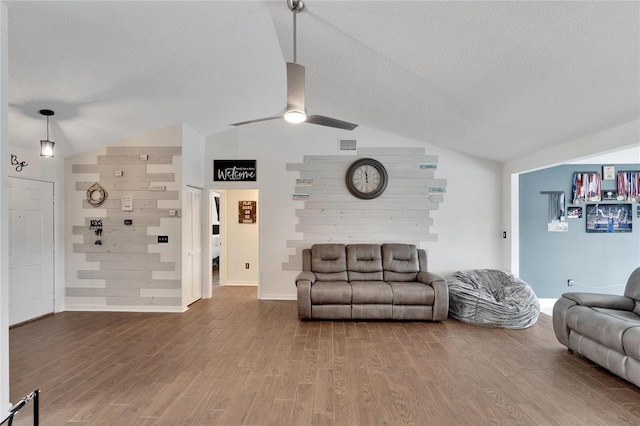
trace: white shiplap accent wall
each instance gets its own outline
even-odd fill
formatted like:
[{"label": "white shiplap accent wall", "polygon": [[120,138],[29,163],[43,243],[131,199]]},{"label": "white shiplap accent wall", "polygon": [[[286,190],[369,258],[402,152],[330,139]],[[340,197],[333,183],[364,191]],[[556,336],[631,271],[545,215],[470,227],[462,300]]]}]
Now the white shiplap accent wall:
[{"label": "white shiplap accent wall", "polygon": [[[161,249],[170,245],[181,244],[180,232],[169,232],[170,226],[162,226],[162,221],[181,223],[179,187],[176,183],[181,154],[181,146],[111,146],[106,148],[106,155],[96,155],[95,162],[71,164],[71,172],[76,202],[67,208],[81,209],[82,223],[73,223],[72,230],[74,241],[72,246],[74,255],[84,256],[84,262],[77,265],[76,277],[66,288],[67,310],[132,310],[136,311],[155,310],[181,311],[181,281],[177,272],[180,268],[176,261],[163,258]],[[97,181],[109,194],[102,206],[92,207],[86,200],[86,189]],[[90,220],[99,218],[103,221],[103,231],[101,237],[102,245],[95,244],[97,237],[94,229],[90,229]],[[122,211],[122,200],[124,196],[134,198],[133,211]],[[159,228],[163,229],[159,235],[169,235],[170,244],[158,244],[157,239]],[[165,185],[166,191],[150,191],[149,186],[157,184]],[[124,225],[124,219],[133,219],[133,225]],[[169,216],[169,209],[177,210],[177,216]],[[157,277],[161,273],[170,274],[171,278]],[[124,172],[122,176],[115,176],[116,169]],[[171,207],[161,206],[161,202],[172,203]],[[145,161],[138,157],[143,154],[149,156]]]},{"label": "white shiplap accent wall", "polygon": [[[444,199],[444,194],[429,192],[432,187],[446,188],[446,179],[436,178],[437,168],[420,168],[421,163],[438,164],[438,156],[426,155],[424,148],[359,148],[356,156],[335,155],[305,156],[302,163],[290,163],[286,165],[287,171],[300,172],[296,178],[312,179],[314,184],[295,186],[295,194],[308,194],[309,198],[299,201],[301,207],[296,210],[297,223],[294,230],[303,234],[302,240],[287,240],[287,247],[295,250],[295,254],[290,255],[289,261],[282,264],[282,270],[301,271],[301,253],[303,248],[309,248],[312,244],[332,242],[341,243],[370,243],[397,242],[419,244],[426,241],[437,241],[438,236],[429,229],[434,224],[429,212],[439,209],[439,205]],[[350,164],[361,158],[374,158],[384,165],[388,174],[388,184],[382,196],[372,200],[361,200],[351,195],[346,187],[345,176]]]}]

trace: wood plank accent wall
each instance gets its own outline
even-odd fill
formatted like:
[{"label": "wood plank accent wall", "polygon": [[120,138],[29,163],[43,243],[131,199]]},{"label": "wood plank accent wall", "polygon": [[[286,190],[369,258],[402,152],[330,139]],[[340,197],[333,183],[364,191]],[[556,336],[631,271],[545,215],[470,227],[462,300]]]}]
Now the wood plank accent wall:
[{"label": "wood plank accent wall", "polygon": [[[282,264],[282,270],[300,270],[302,266],[301,257],[302,249],[317,243],[337,242],[342,243],[368,243],[397,242],[418,244],[425,241],[437,241],[437,235],[429,230],[433,222],[429,212],[439,209],[439,203],[443,202],[447,181],[435,177],[438,168],[420,168],[420,164],[438,164],[438,156],[426,155],[424,148],[359,148],[356,156],[347,155],[305,156],[302,163],[287,163],[286,171],[298,171],[300,179],[312,179],[312,185],[295,186],[295,194],[309,194],[308,198],[301,201],[303,207],[295,211],[298,222],[294,229],[302,234],[302,240],[287,240],[287,247],[295,250],[295,254],[290,255],[289,261]],[[359,158],[374,158],[384,165],[388,174],[388,185],[383,194],[374,200],[361,200],[352,196],[346,188],[345,177],[348,167]]]},{"label": "wood plank accent wall", "polygon": [[[171,307],[181,307],[181,279],[154,278],[154,271],[174,272],[182,270],[175,262],[163,262],[157,240],[157,228],[149,235],[149,227],[160,227],[162,220],[181,221],[179,185],[175,185],[180,168],[181,146],[139,147],[107,147],[107,154],[97,156],[95,164],[72,164],[72,173],[80,175],[87,174],[99,174],[98,182],[108,193],[108,197],[101,206],[94,208],[84,199],[80,205],[68,207],[84,209],[84,223],[73,225],[72,230],[74,236],[81,236],[80,242],[73,243],[73,252],[84,254],[86,262],[97,262],[97,268],[77,269],[77,281],[88,280],[86,286],[79,285],[66,288],[66,296],[76,299],[87,298],[87,305],[95,305],[97,300],[104,300],[105,306],[138,307],[160,306]],[[102,245],[94,244],[98,237],[90,226],[91,219],[102,219]],[[75,190],[84,194],[94,181],[79,180],[75,182]],[[133,211],[122,211],[122,197],[133,197]],[[149,191],[150,185],[166,185],[166,191]],[[124,225],[124,219],[133,219],[133,225]],[[169,216],[169,210],[177,210],[177,216]],[[139,155],[148,155],[148,160],[140,160]],[[116,170],[123,171],[123,176],[115,176]],[[181,241],[170,241],[169,244],[181,244]],[[93,284],[97,279],[103,286]],[[174,203],[172,209],[165,207]],[[88,177],[78,176],[82,180]]]}]

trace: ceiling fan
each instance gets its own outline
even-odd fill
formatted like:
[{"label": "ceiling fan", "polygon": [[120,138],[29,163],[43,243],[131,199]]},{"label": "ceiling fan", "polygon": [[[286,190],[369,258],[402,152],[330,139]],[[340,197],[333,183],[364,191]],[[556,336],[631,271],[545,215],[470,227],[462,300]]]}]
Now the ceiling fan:
[{"label": "ceiling fan", "polygon": [[240,126],[265,121],[284,118],[287,121],[293,123],[300,123],[304,122],[346,130],[354,130],[359,125],[320,115],[306,115],[304,99],[305,91],[305,67],[295,62],[297,59],[296,52],[296,15],[304,9],[304,3],[300,0],[287,0],[288,7],[293,12],[293,62],[287,62],[287,104],[286,109],[277,115],[269,117],[240,122],[231,124],[234,126]]}]

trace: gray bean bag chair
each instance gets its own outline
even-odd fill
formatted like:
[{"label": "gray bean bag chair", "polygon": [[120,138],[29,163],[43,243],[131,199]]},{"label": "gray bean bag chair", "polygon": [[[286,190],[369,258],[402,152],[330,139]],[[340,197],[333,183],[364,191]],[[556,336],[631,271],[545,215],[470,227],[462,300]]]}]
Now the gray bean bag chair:
[{"label": "gray bean bag chair", "polygon": [[458,271],[447,278],[449,293],[449,316],[463,322],[490,327],[497,327],[513,329],[520,329],[529,327],[537,321],[540,310],[539,301],[530,286],[518,278],[504,271],[489,269]]}]

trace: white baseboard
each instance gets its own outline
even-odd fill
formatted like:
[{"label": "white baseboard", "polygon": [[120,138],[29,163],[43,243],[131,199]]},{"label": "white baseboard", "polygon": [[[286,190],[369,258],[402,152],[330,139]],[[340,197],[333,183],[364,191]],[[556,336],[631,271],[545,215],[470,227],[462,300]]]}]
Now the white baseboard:
[{"label": "white baseboard", "polygon": [[553,307],[555,303],[558,299],[556,298],[539,298],[541,312],[546,314],[550,316],[552,316]]},{"label": "white baseboard", "polygon": [[74,305],[72,306],[66,306],[64,311],[79,311],[102,312],[142,312],[165,313],[181,313],[186,311],[188,309],[178,306],[108,306],[86,305]]},{"label": "white baseboard", "polygon": [[225,286],[253,286],[257,287],[258,283],[254,281],[228,281],[225,283],[220,285]]},{"label": "white baseboard", "polygon": [[261,300],[285,300],[289,301],[293,300],[293,301],[297,300],[297,296],[294,294],[295,295],[285,294],[263,294],[258,298]]}]

